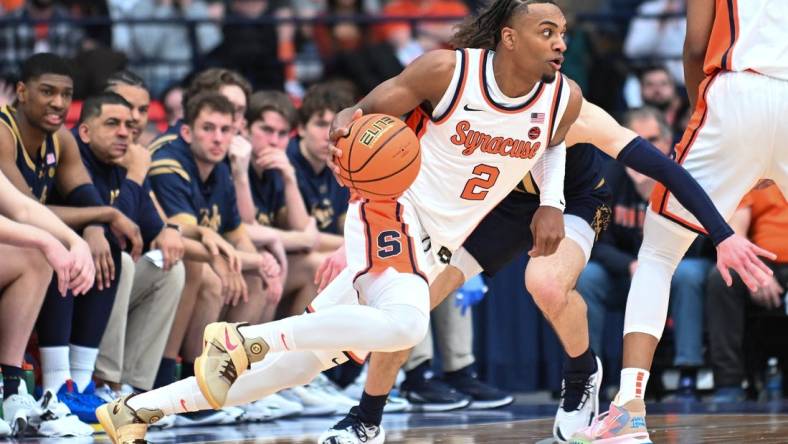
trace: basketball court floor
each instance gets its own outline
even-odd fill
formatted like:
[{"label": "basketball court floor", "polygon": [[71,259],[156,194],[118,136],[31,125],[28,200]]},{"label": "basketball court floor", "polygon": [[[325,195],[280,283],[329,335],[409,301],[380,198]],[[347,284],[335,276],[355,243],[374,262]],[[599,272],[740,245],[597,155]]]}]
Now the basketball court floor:
[{"label": "basketball court floor", "polygon": [[[518,400],[515,404],[499,410],[479,411],[460,411],[444,413],[404,413],[387,415],[384,420],[388,443],[438,444],[517,443],[552,444],[551,431],[555,404],[524,403]],[[649,408],[648,424],[653,442],[658,444],[691,443],[788,443],[788,402],[755,403],[754,401],[734,404],[688,403],[672,403],[652,404]],[[319,434],[335,422],[336,418],[300,418],[264,423],[206,427],[178,428],[151,432],[147,438],[154,443],[275,443],[279,444],[302,443],[313,443]],[[28,438],[16,440],[21,443],[63,444],[104,443],[110,442],[102,432],[91,438],[48,439]]]}]

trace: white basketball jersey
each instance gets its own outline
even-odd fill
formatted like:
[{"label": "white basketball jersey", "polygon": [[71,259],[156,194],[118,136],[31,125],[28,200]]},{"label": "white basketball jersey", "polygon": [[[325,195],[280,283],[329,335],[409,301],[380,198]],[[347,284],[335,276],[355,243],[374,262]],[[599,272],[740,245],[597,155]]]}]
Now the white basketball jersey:
[{"label": "white basketball jersey", "polygon": [[419,218],[434,247],[444,246],[453,251],[458,248],[486,214],[514,189],[545,151],[568,103],[569,88],[560,72],[552,83],[539,82],[527,95],[517,98],[506,97],[498,87],[492,70],[493,51],[476,49],[456,50],[456,65],[450,85],[430,116],[420,107],[407,120],[421,140],[422,165],[418,177],[404,196],[416,207]]},{"label": "white basketball jersey", "polygon": [[788,81],[788,0],[716,0],[715,18],[705,59],[704,69],[707,74],[712,74],[718,70],[737,71],[745,71],[749,70]]}]

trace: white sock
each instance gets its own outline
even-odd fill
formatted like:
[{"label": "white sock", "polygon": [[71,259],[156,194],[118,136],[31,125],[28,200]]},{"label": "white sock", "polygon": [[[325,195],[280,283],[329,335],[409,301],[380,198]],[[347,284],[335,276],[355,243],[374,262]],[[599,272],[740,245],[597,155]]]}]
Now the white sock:
[{"label": "white sock", "polygon": [[71,344],[69,345],[70,365],[71,376],[79,391],[84,391],[91,381],[98,353],[98,348],[92,348]]},{"label": "white sock", "polygon": [[142,408],[154,410],[159,408],[165,415],[213,409],[201,393],[195,377],[190,377],[157,389],[142,393],[129,399],[128,404],[131,408],[136,409]]},{"label": "white sock", "polygon": [[[344,356],[341,352],[292,352],[290,353],[269,353],[263,361],[253,364],[251,369],[242,374],[229,390],[226,405],[231,406],[243,405],[263,398],[284,388],[308,383],[322,370],[333,367],[335,362],[343,362]],[[202,394],[194,377],[190,377],[166,386],[134,396],[127,403],[134,409],[144,408],[153,410],[160,409],[166,415],[202,410],[212,409]]]},{"label": "white sock", "polygon": [[614,404],[621,406],[634,399],[643,399],[645,394],[647,384],[650,374],[647,370],[636,368],[624,368],[621,372],[619,393]]},{"label": "white sock", "polygon": [[56,346],[54,347],[40,347],[42,377],[43,391],[50,390],[56,393],[65,382],[71,379],[69,356],[69,346]]}]

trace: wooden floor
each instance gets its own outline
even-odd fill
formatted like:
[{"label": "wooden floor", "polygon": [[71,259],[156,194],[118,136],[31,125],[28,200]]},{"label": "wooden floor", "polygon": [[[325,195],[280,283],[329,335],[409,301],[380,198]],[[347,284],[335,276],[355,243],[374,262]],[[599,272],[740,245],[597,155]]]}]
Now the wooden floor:
[{"label": "wooden floor", "polygon": [[[551,436],[553,405],[516,405],[493,411],[463,411],[435,414],[393,414],[386,417],[384,423],[387,434],[386,443],[438,444],[511,443],[553,443]],[[769,404],[747,403],[724,405],[695,403],[691,404],[663,404],[651,406],[647,419],[652,440],[658,444],[687,443],[788,443],[788,403]],[[296,418],[268,423],[196,428],[180,428],[151,432],[147,438],[153,443],[275,443],[279,444],[314,443],[317,436],[335,422],[337,418]],[[101,442],[109,442],[104,434],[98,434],[92,439],[52,439],[26,438],[15,442],[55,444]]]}]

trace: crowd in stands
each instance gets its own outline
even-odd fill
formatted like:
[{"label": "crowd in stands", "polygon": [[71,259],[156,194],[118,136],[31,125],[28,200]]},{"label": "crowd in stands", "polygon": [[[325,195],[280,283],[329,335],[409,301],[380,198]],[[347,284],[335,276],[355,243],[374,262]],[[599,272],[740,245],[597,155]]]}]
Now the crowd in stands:
[{"label": "crowd in stands", "polygon": [[[0,43],[0,256],[7,260],[0,274],[0,352],[4,398],[0,437],[29,427],[47,437],[92,435],[96,407],[131,391],[147,391],[193,375],[193,360],[201,353],[203,327],[216,320],[259,323],[305,312],[321,284],[314,279],[317,271],[343,243],[342,231],[349,195],[327,168],[329,126],[334,115],[427,50],[447,47],[453,26],[477,5],[459,0],[1,0]],[[775,187],[765,183],[745,198],[730,225],[760,246],[778,254],[772,286],[751,294],[740,281],[727,288],[714,267],[714,249],[700,236],[678,268],[671,284],[671,366],[681,371],[675,398],[698,399],[699,369],[711,367],[718,401],[734,401],[756,395],[768,357],[786,362],[779,333],[785,331],[788,250],[783,236],[788,226],[788,203]],[[587,98],[621,117],[621,122],[670,156],[689,118],[680,60],[685,0],[601,1],[568,3],[568,50],[564,71],[582,87]],[[611,161],[606,164],[606,185],[612,193],[608,227],[600,236],[576,287],[587,303],[592,348],[601,356],[619,356],[621,325],[609,319],[623,311],[643,232],[643,220],[654,181]],[[400,397],[392,397],[385,411],[500,407],[513,401],[511,395],[476,377],[471,319],[450,298],[433,312],[435,344],[440,351],[442,378],[433,374],[433,337],[429,335],[406,362]],[[177,415],[158,422],[157,427],[270,420],[286,416],[340,414],[356,404],[365,374],[357,367],[344,366],[305,384],[242,407]],[[643,15],[627,23],[579,21],[587,11],[628,11]],[[38,376],[30,388],[24,373],[31,363]],[[369,18],[410,17],[415,20],[373,22]]]}]

